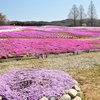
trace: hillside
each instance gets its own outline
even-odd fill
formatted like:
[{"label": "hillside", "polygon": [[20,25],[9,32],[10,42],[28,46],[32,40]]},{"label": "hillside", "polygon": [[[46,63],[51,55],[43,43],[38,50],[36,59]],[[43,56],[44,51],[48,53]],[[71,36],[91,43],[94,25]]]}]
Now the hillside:
[{"label": "hillside", "polygon": [[[16,25],[29,26],[36,26],[49,25],[53,25],[66,26],[73,26],[73,20],[71,19],[63,19],[65,20],[53,21],[49,22],[45,21],[11,21],[11,25]],[[90,21],[89,23],[88,19],[85,19],[83,22],[83,24],[87,25],[85,26],[90,26]],[[100,19],[99,19],[95,21],[97,22],[93,25],[96,26],[100,26]],[[79,20],[77,20],[77,26],[79,26]]]}]

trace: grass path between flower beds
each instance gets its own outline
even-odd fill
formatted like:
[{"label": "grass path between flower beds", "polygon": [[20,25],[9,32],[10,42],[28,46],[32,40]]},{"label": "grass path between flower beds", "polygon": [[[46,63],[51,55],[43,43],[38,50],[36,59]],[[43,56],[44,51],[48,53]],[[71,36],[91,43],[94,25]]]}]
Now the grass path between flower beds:
[{"label": "grass path between flower beds", "polygon": [[100,52],[92,52],[90,53],[86,53],[78,55],[68,56],[54,57],[50,58],[38,59],[22,60],[21,62],[21,60],[17,61],[7,62],[0,63],[0,75],[1,75],[8,72],[12,70],[24,68],[39,68],[52,69],[61,70],[65,72],[70,74],[72,77],[78,81],[80,85],[82,90],[84,93],[84,99],[82,100],[99,100],[100,96]]}]

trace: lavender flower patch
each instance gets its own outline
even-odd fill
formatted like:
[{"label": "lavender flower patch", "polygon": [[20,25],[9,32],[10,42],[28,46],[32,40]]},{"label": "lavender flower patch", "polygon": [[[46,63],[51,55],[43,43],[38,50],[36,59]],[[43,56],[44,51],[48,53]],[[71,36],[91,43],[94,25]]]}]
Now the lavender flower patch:
[{"label": "lavender flower patch", "polygon": [[55,70],[36,69],[23,69],[16,71],[12,71],[2,76],[0,76],[0,95],[4,97],[2,98],[5,98],[5,100],[38,100],[44,96],[49,97],[47,98],[56,97],[56,99],[57,99],[64,94],[65,94],[65,90],[67,89],[71,89],[76,83],[75,82],[73,78],[72,80],[72,77],[65,73],[61,71]]}]

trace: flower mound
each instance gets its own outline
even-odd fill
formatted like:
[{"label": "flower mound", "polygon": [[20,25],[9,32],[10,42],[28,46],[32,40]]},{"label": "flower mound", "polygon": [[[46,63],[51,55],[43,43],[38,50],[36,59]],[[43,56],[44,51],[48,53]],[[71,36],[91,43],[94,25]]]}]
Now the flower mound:
[{"label": "flower mound", "polygon": [[72,79],[72,77],[65,73],[61,71],[55,70],[36,69],[23,69],[16,71],[12,71],[7,74],[4,75],[0,77],[0,95],[7,99],[8,100],[38,100],[44,96],[49,97],[47,98],[56,97],[57,100],[61,95],[65,94],[65,90],[68,89],[70,89],[76,84],[74,79]]}]

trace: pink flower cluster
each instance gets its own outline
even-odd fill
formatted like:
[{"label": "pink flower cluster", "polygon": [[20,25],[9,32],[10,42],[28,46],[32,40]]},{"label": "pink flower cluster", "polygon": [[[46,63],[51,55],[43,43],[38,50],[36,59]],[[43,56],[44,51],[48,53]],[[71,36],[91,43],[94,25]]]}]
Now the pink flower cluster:
[{"label": "pink flower cluster", "polygon": [[[51,32],[47,32],[37,31],[33,30],[33,31],[26,30],[25,32],[19,32],[21,31],[17,32],[4,32],[0,33],[0,38],[77,38],[77,37],[70,34],[59,34]],[[29,31],[29,32],[28,33],[28,31]]]},{"label": "pink flower cluster", "polygon": [[4,27],[0,28],[1,31],[2,28],[7,29],[17,29],[15,28],[19,29],[17,28],[22,29],[18,31],[16,30],[18,32],[13,31],[15,32],[12,31],[12,32],[7,31],[9,32],[0,32],[0,38],[72,38],[87,37],[100,37],[100,29],[96,30],[95,29],[93,30],[89,30],[85,29],[83,30],[81,29],[71,28],[60,26],[40,26],[42,27],[31,26],[24,27],[14,26],[16,27],[12,26],[13,27],[8,26],[6,27]]},{"label": "pink flower cluster", "polygon": [[0,26],[0,30],[4,30],[11,29],[20,28],[20,26]]},{"label": "pink flower cluster", "polygon": [[76,36],[87,37],[100,37],[100,31],[94,31],[96,30],[91,31],[87,30],[67,30],[66,32],[70,33],[71,34]]},{"label": "pink flower cluster", "polygon": [[28,53],[30,56],[34,54],[36,56],[42,55],[45,54],[45,55],[50,54],[54,54],[67,53],[71,53],[75,51],[88,50],[88,51],[94,49],[100,49],[100,40],[72,40],[66,39],[68,40],[64,39],[9,39],[5,40],[0,40],[0,56],[7,58],[9,54],[14,54],[17,58],[17,56],[26,55]]},{"label": "pink flower cluster", "polygon": [[98,28],[94,29],[96,28],[92,29],[86,28],[84,29],[73,27],[74,28],[70,27],[58,26],[44,26],[40,27],[27,27],[24,29],[35,30],[47,32],[59,33],[57,32],[59,32],[67,34],[69,33],[69,35],[74,36],[72,35],[79,37],[79,36],[86,37],[100,37],[100,28]]},{"label": "pink flower cluster", "polygon": [[22,27],[18,26],[2,26],[0,29],[4,29],[2,28],[9,29],[14,29],[18,28],[19,29],[21,28],[21,30],[15,30],[10,32],[0,32],[0,58],[8,58],[9,56],[9,54],[14,55],[14,57],[16,57],[24,55],[32,56],[33,55],[37,56],[45,54],[45,55],[50,54],[70,53],[75,52],[73,51],[87,50],[96,49],[100,49],[100,40],[98,39],[99,40],[92,39],[88,40],[82,39],[78,39],[78,37],[100,37],[100,29],[94,30],[90,30],[84,29],[84,30],[76,28],[71,28],[60,26],[43,26],[39,27],[35,26],[27,26]]}]

